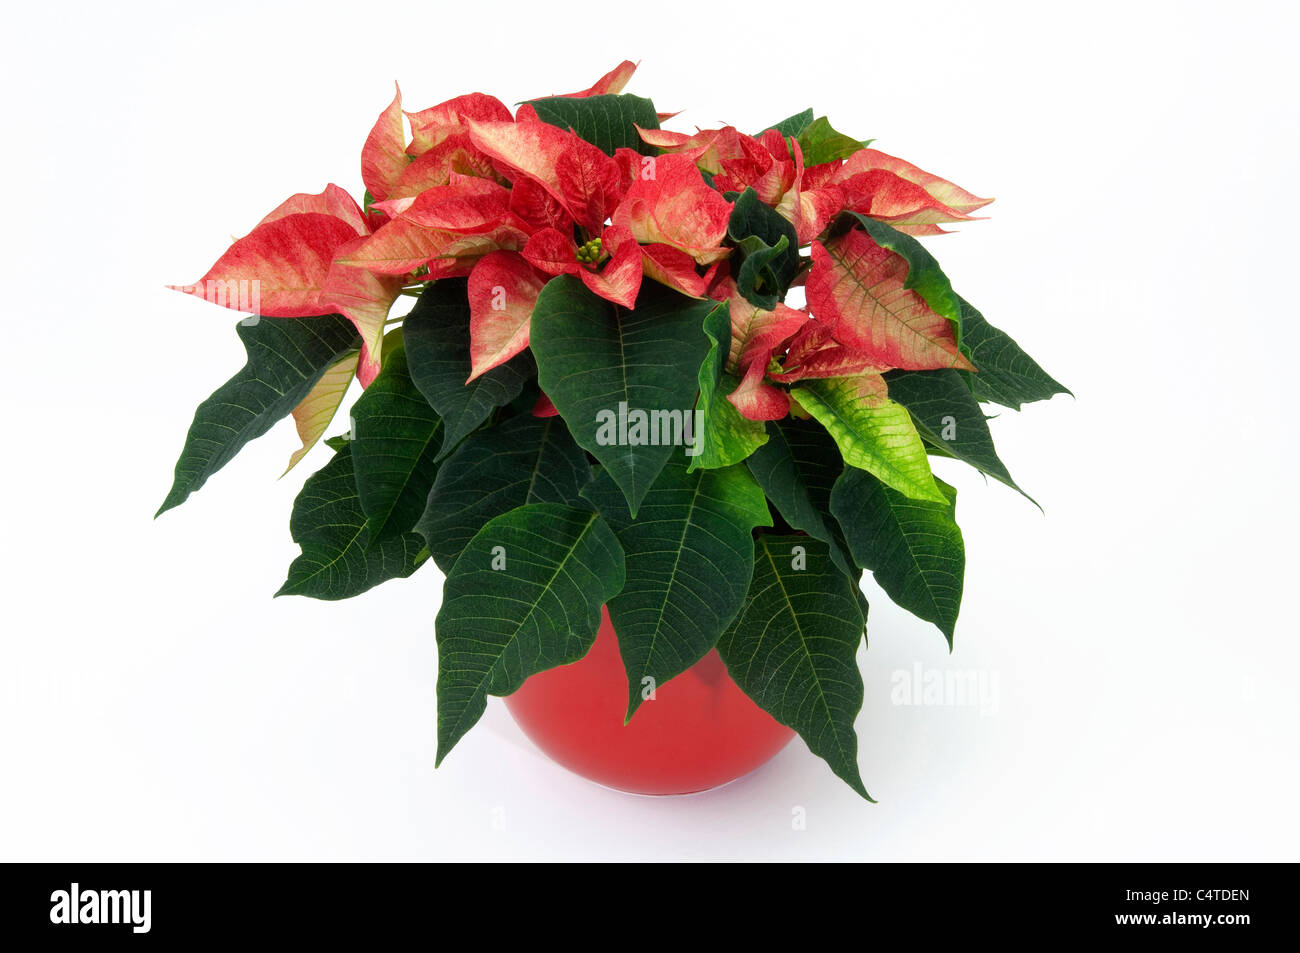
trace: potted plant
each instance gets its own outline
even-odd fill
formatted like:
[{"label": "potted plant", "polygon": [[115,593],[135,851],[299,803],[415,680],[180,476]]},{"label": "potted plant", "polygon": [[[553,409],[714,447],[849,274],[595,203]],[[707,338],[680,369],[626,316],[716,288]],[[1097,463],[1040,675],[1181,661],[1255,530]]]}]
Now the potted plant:
[{"label": "potted plant", "polygon": [[[652,101],[620,92],[636,67],[627,61],[582,93],[527,100],[515,110],[480,92],[404,114],[400,91],[372,128],[362,151],[363,202],[336,186],[291,197],[230,247],[188,293],[249,314],[237,326],[247,364],[198,408],[160,513],[180,504],[249,442],[292,414],[301,440],[290,468],[323,438],[334,456],[302,486],[289,525],[300,550],[279,593],[341,600],[434,563],[446,576],[436,623],[439,762],[482,715],[488,695],[503,696],[525,730],[560,762],[613,787],[652,793],[692,792],[726,782],[768,759],[796,733],[864,798],[854,725],[864,691],[854,658],[865,633],[864,569],[901,606],[938,627],[951,644],[961,598],[964,554],[953,489],[932,475],[929,456],[952,456],[1015,488],[993,447],[982,403],[1015,408],[1065,390],[958,294],[918,238],[968,220],[989,201],[842,133],[809,110],[749,136],[731,127],[686,133],[664,131]],[[355,377],[363,390],[327,440]],[[791,289],[802,289],[806,307],[786,304]]]}]

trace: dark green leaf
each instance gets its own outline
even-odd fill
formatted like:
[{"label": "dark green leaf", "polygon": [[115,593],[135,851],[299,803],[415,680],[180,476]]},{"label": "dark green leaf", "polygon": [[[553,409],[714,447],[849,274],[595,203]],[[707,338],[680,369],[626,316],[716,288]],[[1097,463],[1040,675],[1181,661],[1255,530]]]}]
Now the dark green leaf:
[{"label": "dark green leaf", "polygon": [[743,610],[716,646],[731,676],[753,701],[780,722],[797,731],[813,753],[825,759],[835,773],[863,796],[870,799],[859,774],[854,723],[863,701],[863,684],[855,657],[865,626],[849,580],[832,564],[825,544],[805,536],[762,535],[756,540],[754,574]]},{"label": "dark green leaf", "polygon": [[839,450],[834,441],[817,421],[788,418],[767,423],[768,441],[748,459],[747,465],[766,495],[789,525],[828,545],[832,561],[854,580],[858,576],[850,567],[838,528],[830,514],[831,489],[845,467]]},{"label": "dark green leaf", "polygon": [[962,371],[964,378],[978,400],[996,403],[1018,411],[1022,404],[1048,399],[1057,394],[1070,394],[1069,390],[1052,378],[1009,336],[993,326],[970,304],[959,298],[962,313],[963,349],[977,369],[976,373]]},{"label": "dark green leaf", "polygon": [[754,188],[748,188],[736,199],[728,226],[728,233],[740,250],[739,269],[735,272],[737,287],[750,303],[765,310],[771,310],[782,300],[799,267],[798,239],[793,225],[772,208],[759,200]]},{"label": "dark green leaf", "polygon": [[801,149],[805,167],[809,167],[846,158],[861,150],[867,144],[862,141],[854,139],[834,129],[826,117],[821,117],[814,120],[798,133],[796,137]]},{"label": "dark green leaf", "polygon": [[844,531],[855,562],[873,572],[876,581],[898,605],[940,628],[951,647],[962,594],[965,558],[962,534],[955,520],[955,489],[939,481],[950,502],[943,504],[910,499],[889,488],[868,473],[847,467],[834,485],[830,506]]},{"label": "dark green leaf", "polygon": [[261,317],[240,322],[236,329],[248,355],[244,368],[199,405],[175,469],[174,482],[157,515],[182,503],[253,439],[267,432],[275,423],[292,412],[325,372],[348,352],[360,349],[360,339],[350,321],[338,315],[286,319]]},{"label": "dark green leaf", "polygon": [[644,501],[638,518],[633,521],[622,493],[605,472],[598,475],[582,494],[596,506],[614,530],[626,554],[626,585],[609,603],[610,618],[616,630],[629,684],[628,720],[643,700],[643,689],[661,686],[696,663],[713,648],[719,636],[739,611],[747,591],[754,560],[752,528],[772,525],[763,493],[744,466],[688,473],[684,457],[672,456]]},{"label": "dark green leaf", "polygon": [[417,525],[439,567],[447,574],[467,543],[490,519],[528,503],[552,502],[581,507],[586,505],[579,494],[591,476],[586,454],[576,445],[560,417],[537,418],[527,414],[470,435],[442,465],[427,500],[427,506]]},{"label": "dark green leaf", "polygon": [[791,138],[796,138],[813,123],[814,115],[814,110],[810,108],[791,116],[768,128],[776,130],[786,137]]},{"label": "dark green leaf", "polygon": [[817,421],[789,417],[782,420],[767,422],[769,441],[747,460],[748,466],[766,495],[788,525],[828,545],[831,560],[851,581],[865,620],[868,609],[867,601],[859,586],[861,571],[851,562],[843,531],[830,510],[831,492],[837,478],[846,469],[840,452],[833,439]]},{"label": "dark green leaf", "polygon": [[617,148],[624,147],[633,149],[645,155],[654,155],[656,150],[642,141],[636,128],[659,129],[655,105],[650,99],[626,94],[609,94],[578,98],[560,97],[532,100],[531,104],[542,121],[566,130],[571,129],[581,138],[595,145],[612,156]]},{"label": "dark green leaf", "polygon": [[441,420],[416,387],[409,373],[406,353],[399,339],[386,343],[382,370],[353,406],[354,435],[351,444],[361,506],[368,518],[371,544],[411,531],[422,513],[438,470],[437,460],[442,430]]},{"label": "dark green leaf", "polygon": [[576,278],[562,275],[548,283],[539,297],[531,319],[530,346],[538,364],[540,385],[559,411],[577,443],[597,458],[624,492],[634,514],[670,455],[684,453],[686,429],[693,423],[698,386],[697,371],[709,347],[701,325],[716,303],[688,298],[648,281],[644,283],[635,309],[628,312],[593,294]]},{"label": "dark green leaf", "polygon": [[287,580],[276,595],[302,595],[328,600],[337,600],[354,596],[390,579],[410,576],[428,556],[420,536],[412,531],[367,547],[367,521],[360,504],[350,446],[344,446],[327,465],[308,479],[295,500],[290,523],[291,536],[303,552],[290,566]]},{"label": "dark green leaf", "polygon": [[698,411],[702,414],[699,453],[691,459],[689,469],[725,467],[741,462],[768,439],[762,422],[746,419],[726,397],[738,387],[738,380],[726,372],[725,367],[731,345],[731,322],[729,309],[725,303],[714,308],[704,321],[704,331],[710,342],[710,350],[701,364],[698,377],[699,389]]},{"label": "dark green leaf", "polygon": [[444,457],[454,449],[464,437],[479,427],[497,407],[507,404],[517,396],[534,371],[531,357],[526,351],[466,384],[471,371],[469,351],[469,309],[466,280],[462,279],[441,279],[425,290],[402,325],[411,377],[428,402],[442,419],[444,430],[439,455]]},{"label": "dark green leaf", "polygon": [[492,519],[469,543],[446,578],[443,601],[435,623],[440,668],[437,681],[437,759],[438,764],[484,712],[487,694],[502,696],[515,692],[529,675],[581,659],[593,644],[601,619],[601,607],[623,587],[624,556],[612,531],[597,513],[547,502],[522,506]]},{"label": "dark green leaf", "polygon": [[965,462],[1011,487],[1020,490],[997,455],[983,410],[957,370],[896,371],[885,374],[890,398],[908,409],[918,431],[926,441],[943,449],[946,454]]}]

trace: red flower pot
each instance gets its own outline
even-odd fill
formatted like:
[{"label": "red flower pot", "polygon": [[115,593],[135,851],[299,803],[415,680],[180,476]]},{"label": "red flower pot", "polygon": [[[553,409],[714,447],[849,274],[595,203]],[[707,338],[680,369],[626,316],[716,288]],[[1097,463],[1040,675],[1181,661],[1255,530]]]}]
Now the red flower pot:
[{"label": "red flower pot", "polygon": [[589,780],[626,792],[654,795],[693,793],[713,788],[745,775],[770,760],[792,739],[794,732],[757,707],[730,678],[716,650],[711,652],[691,668],[657,690],[655,699],[644,701],[629,724],[624,724],[628,695],[628,682],[608,612],[603,610],[602,623],[591,651],[580,661],[532,676],[504,702],[526,735],[554,761]]}]

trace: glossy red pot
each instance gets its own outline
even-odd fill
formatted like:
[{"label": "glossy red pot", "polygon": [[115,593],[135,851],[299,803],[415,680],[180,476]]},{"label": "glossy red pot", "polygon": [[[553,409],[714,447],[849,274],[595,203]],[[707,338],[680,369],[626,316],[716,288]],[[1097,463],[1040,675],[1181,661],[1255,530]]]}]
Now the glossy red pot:
[{"label": "glossy red pot", "polygon": [[725,784],[748,773],[772,759],[795,734],[756,706],[730,678],[716,650],[656,691],[654,699],[643,702],[629,724],[623,725],[628,696],[628,683],[609,613],[605,610],[593,648],[582,660],[532,676],[504,702],[526,735],[551,759],[585,778],[622,791],[654,795],[694,793]]}]

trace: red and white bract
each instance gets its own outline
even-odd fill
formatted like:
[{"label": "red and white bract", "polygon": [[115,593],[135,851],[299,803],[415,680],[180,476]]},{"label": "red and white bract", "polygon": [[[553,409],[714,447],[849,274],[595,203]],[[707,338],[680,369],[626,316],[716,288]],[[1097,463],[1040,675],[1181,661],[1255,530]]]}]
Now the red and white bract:
[{"label": "red and white bract", "polygon": [[[597,95],[616,94],[622,91],[636,70],[637,64],[629,60],[625,60],[612,70],[601,77],[597,82],[587,89],[573,93],[563,94],[563,98],[584,98]],[[533,97],[537,98],[556,98],[554,97]]]},{"label": "red and white bract", "polygon": [[350,224],[358,235],[369,235],[370,228],[363,210],[346,190],[331,183],[320,194],[299,193],[292,196],[262,219],[260,225],[294,214],[309,213],[318,213],[332,216]]},{"label": "red and white bract", "polygon": [[[367,386],[380,371],[386,317],[400,292],[428,281],[468,276],[471,381],[528,348],[532,313],[546,282],[560,275],[577,277],[593,294],[631,310],[647,277],[684,295],[727,302],[732,325],[725,370],[740,381],[728,398],[747,419],[778,420],[790,411],[789,385],[810,379],[845,379],[863,401],[886,401],[884,372],[891,369],[973,368],[957,346],[952,324],[907,285],[908,261],[857,227],[841,234],[844,211],[869,216],[911,235],[941,234],[946,223],[969,221],[989,201],[879,149],[861,148],[844,158],[806,166],[801,142],[771,129],[752,137],[731,126],[688,133],[637,128],[653,157],[622,146],[612,156],[568,130],[543,122],[529,102],[512,111],[496,97],[474,92],[417,112],[403,113],[400,88],[373,126],[362,149],[362,177],[370,198],[366,209],[338,185],[289,197],[229,249],[197,284],[178,289],[238,310],[294,319],[338,312],[351,319],[363,341],[355,375]],[[737,292],[726,238],[734,204],[723,195],[748,189],[793,225],[800,247],[811,247],[811,266],[794,280],[806,285],[808,309],[757,308]],[[345,390],[351,358],[338,362],[297,415],[305,453]],[[616,94],[624,88],[637,66],[626,60],[571,99]],[[543,394],[533,412],[542,417],[556,412]]]},{"label": "red and white bract", "polygon": [[373,200],[381,201],[388,197],[389,188],[399,179],[407,164],[400,86],[392,102],[380,115],[364,144],[361,160],[362,179]]},{"label": "red and white bract", "polygon": [[634,182],[614,214],[613,223],[628,230],[641,244],[661,243],[683,251],[700,264],[708,264],[728,255],[721,246],[731,213],[731,203],[705,183],[693,161],[683,155],[663,155],[647,166],[647,173]]},{"label": "red and white bract", "polygon": [[801,328],[789,345],[780,370],[769,374],[770,379],[783,383],[792,383],[811,378],[821,379],[859,375],[865,373],[878,374],[890,368],[868,356],[834,340],[829,325],[812,320]]},{"label": "red and white bract", "polygon": [[764,381],[766,360],[753,362],[746,371],[739,385],[727,398],[742,416],[756,421],[776,420],[784,418],[790,410],[790,399],[786,392],[769,384]]},{"label": "red and white bract", "polygon": [[323,313],[320,295],[337,249],[359,237],[352,223],[318,211],[284,215],[259,225],[232,245],[195,285],[169,287],[235,310],[252,310],[267,317],[293,317],[316,316]]},{"label": "red and white bract", "polygon": [[[353,324],[362,338],[363,352],[356,371],[363,387],[368,387],[380,370],[384,329],[388,314],[403,286],[403,278],[378,274],[363,268],[346,265],[336,260],[330,268],[320,295],[321,306],[324,310],[344,314]],[[358,238],[338,250],[341,258],[365,242],[365,238]]]},{"label": "red and white bract", "polygon": [[517,252],[496,251],[488,254],[478,261],[469,275],[468,286],[471,371],[467,383],[489,370],[506,362],[528,346],[530,319],[538,297],[545,283],[526,260]]},{"label": "red and white bract", "polygon": [[805,286],[809,308],[817,320],[828,326],[835,340],[890,368],[921,370],[953,367],[974,370],[958,348],[950,321],[933,310],[917,292],[904,286],[909,267],[903,256],[881,246],[862,230],[854,229],[824,245],[818,241],[812,245],[812,267]]}]

